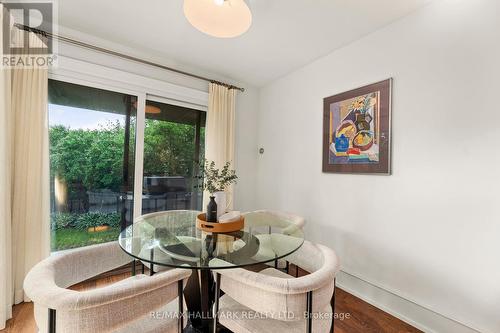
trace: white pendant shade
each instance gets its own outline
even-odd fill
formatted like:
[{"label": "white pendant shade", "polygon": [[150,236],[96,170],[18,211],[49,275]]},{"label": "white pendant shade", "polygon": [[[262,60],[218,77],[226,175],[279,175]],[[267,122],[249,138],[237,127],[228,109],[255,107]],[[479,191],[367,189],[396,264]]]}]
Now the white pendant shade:
[{"label": "white pendant shade", "polygon": [[244,0],[184,0],[184,13],[188,21],[196,28],[202,32],[215,37],[224,38],[229,38],[238,36],[244,33],[250,28],[252,21],[252,15],[250,10]]}]

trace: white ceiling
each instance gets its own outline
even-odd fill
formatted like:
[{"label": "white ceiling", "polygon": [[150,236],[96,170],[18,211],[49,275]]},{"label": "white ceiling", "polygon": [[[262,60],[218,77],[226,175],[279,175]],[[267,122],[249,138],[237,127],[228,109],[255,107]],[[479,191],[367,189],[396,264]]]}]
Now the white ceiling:
[{"label": "white ceiling", "polygon": [[130,0],[60,0],[59,5],[59,25],[121,44],[139,49],[146,53],[212,72],[257,86],[261,86],[388,24],[426,4],[431,0],[248,0],[253,14],[253,25],[247,33],[234,39],[219,39],[208,36],[198,31],[189,24],[183,14],[182,0],[150,0],[146,1]]}]

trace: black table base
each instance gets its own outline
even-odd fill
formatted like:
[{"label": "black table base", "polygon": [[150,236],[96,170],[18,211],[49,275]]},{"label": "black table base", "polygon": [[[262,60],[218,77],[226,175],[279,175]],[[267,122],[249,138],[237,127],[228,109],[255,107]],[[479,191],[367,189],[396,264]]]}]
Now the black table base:
[{"label": "black table base", "polygon": [[[198,328],[193,327],[190,322],[188,324],[184,330],[183,329],[183,333],[213,333],[213,329],[211,327],[206,330]],[[232,333],[232,331],[228,330],[228,329],[221,325],[218,325],[216,333]]]},{"label": "black table base", "polygon": [[213,332],[213,306],[215,299],[215,287],[213,275],[210,269],[200,269],[202,270],[193,269],[192,274],[188,281],[184,290],[184,295],[186,300],[187,312],[189,326],[185,332]]},{"label": "black table base", "polygon": [[[213,317],[214,307],[217,307],[216,298],[216,285],[213,274],[212,269],[226,269],[243,267],[253,270],[257,266],[288,256],[299,248],[303,242],[303,234],[297,229],[297,235],[291,236],[276,232],[283,237],[289,237],[292,241],[283,244],[289,244],[288,248],[281,249],[281,253],[275,253],[274,257],[255,259],[256,254],[262,249],[266,250],[257,236],[260,234],[258,230],[248,231],[243,230],[225,234],[219,240],[219,234],[205,233],[196,228],[196,219],[199,212],[191,211],[167,211],[160,214],[146,215],[132,225],[121,231],[119,238],[119,244],[124,251],[136,259],[149,263],[151,274],[155,265],[164,266],[181,269],[190,269],[192,273],[182,291],[184,295],[185,302],[184,321],[189,325],[182,331],[191,332],[225,333],[230,331],[217,324]],[[282,222],[278,223],[270,217],[268,231],[263,231],[262,235],[272,234],[274,224],[279,231],[283,229]],[[160,251],[168,256],[168,260],[156,259],[155,251]],[[234,251],[218,253],[218,244],[224,249],[231,245]],[[214,258],[228,263],[231,267],[215,262],[213,267],[210,264]],[[235,248],[234,243],[240,240],[242,244]],[[135,274],[135,265],[132,266]]]}]

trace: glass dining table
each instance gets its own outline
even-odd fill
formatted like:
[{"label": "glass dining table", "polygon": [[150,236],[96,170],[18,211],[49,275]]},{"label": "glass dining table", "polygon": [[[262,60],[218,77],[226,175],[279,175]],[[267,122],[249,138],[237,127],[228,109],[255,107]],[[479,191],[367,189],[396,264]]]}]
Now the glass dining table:
[{"label": "glass dining table", "polygon": [[[212,308],[215,298],[215,285],[212,270],[243,268],[257,270],[265,265],[277,266],[278,260],[292,254],[303,245],[304,235],[301,229],[291,222],[263,213],[256,212],[245,214],[245,225],[243,230],[227,233],[209,233],[197,228],[196,221],[199,211],[164,211],[141,216],[119,234],[119,245],[127,254],[146,265],[152,273],[172,268],[189,269],[193,271],[184,289],[184,296],[187,308],[188,326],[184,332],[210,332],[212,319]],[[135,270],[135,260],[132,268]]]}]

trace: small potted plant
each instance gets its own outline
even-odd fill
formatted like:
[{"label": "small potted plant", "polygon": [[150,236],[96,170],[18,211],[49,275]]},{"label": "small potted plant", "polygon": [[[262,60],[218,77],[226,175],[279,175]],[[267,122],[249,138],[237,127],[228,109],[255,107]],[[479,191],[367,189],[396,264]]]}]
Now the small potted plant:
[{"label": "small potted plant", "polygon": [[[232,163],[228,162],[221,169],[217,169],[214,161],[209,161],[205,160],[202,164],[202,169],[199,177],[202,181],[201,189],[208,191],[210,194],[210,201],[207,207],[207,222],[216,222],[219,217],[224,214],[227,207],[226,200],[226,193],[225,191],[228,187],[236,182],[238,178],[234,169],[230,169]],[[214,208],[216,211],[216,215],[214,218],[213,214]]]}]

